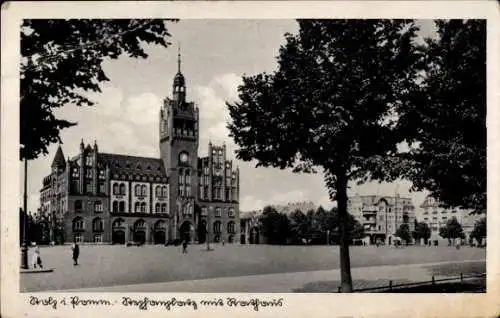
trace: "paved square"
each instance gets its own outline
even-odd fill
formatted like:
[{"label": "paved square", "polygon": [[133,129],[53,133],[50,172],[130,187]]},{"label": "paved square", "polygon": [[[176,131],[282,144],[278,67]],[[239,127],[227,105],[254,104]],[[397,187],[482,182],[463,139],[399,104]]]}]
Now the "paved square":
[{"label": "paved square", "polygon": [[[136,247],[112,246],[102,246],[81,246],[79,266],[72,266],[70,246],[41,248],[41,254],[45,266],[55,268],[54,272],[41,274],[22,274],[20,280],[20,290],[26,292],[75,289],[108,286],[170,282],[225,277],[330,270],[339,269],[339,246],[280,246],[258,245],[212,245],[213,251],[207,252],[204,245],[193,245],[188,247],[188,254],[183,255],[179,247],[148,246]],[[351,268],[389,265],[433,263],[450,261],[485,260],[486,249],[465,247],[458,250],[448,246],[430,247],[421,247],[415,246],[399,248],[389,247],[351,247]],[[377,277],[382,280],[387,277]],[[261,289],[266,290],[265,286]]]}]

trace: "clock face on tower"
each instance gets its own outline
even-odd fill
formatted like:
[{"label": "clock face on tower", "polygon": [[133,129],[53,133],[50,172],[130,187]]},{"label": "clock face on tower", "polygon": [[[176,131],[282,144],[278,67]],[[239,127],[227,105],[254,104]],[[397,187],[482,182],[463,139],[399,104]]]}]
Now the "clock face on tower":
[{"label": "clock face on tower", "polygon": [[188,154],[186,153],[181,153],[180,156],[180,162],[183,163],[187,163],[188,161]]}]

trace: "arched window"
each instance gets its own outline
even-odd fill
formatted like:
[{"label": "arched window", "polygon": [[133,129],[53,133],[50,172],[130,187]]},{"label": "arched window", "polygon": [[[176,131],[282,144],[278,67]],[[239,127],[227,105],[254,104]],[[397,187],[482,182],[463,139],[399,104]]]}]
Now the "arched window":
[{"label": "arched window", "polygon": [[140,185],[135,185],[134,189],[135,195],[136,196],[140,196],[141,194],[141,192]]},{"label": "arched window", "polygon": [[161,206],[161,213],[166,213],[167,212],[166,209],[166,205],[167,207],[166,203],[163,203]]},{"label": "arched window", "polygon": [[103,206],[101,201],[96,201],[94,204],[94,212],[100,213],[98,212],[103,212]]},{"label": "arched window", "polygon": [[118,212],[118,203],[117,201],[113,201],[112,206],[112,210],[114,213]]},{"label": "arched window", "polygon": [[156,222],[154,228],[157,230],[164,230],[166,229],[166,225],[165,221],[161,220],[160,220]]},{"label": "arched window", "polygon": [[142,185],[141,188],[141,194],[142,196],[146,196],[147,189],[146,185]]},{"label": "arched window", "polygon": [[140,212],[140,204],[139,202],[135,202],[134,208],[134,212]]},{"label": "arched window", "polygon": [[134,228],[143,227],[145,227],[145,221],[141,219],[137,220],[134,224]]},{"label": "arched window", "polygon": [[157,203],[155,205],[155,213],[159,213],[160,211],[160,205],[161,204]]},{"label": "arched window", "polygon": [[101,218],[95,218],[92,222],[92,226],[93,232],[102,232],[103,230],[103,222]]},{"label": "arched window", "polygon": [[213,227],[214,233],[219,234],[221,233],[221,223],[220,221],[216,221],[215,223],[214,221]]},{"label": "arched window", "polygon": [[73,231],[83,231],[84,229],[84,223],[82,218],[81,217],[77,217],[73,219],[72,225]]},{"label": "arched window", "polygon": [[124,220],[120,218],[113,221],[112,226],[113,228],[118,227],[123,227],[125,224]]},{"label": "arched window", "polygon": [[227,227],[227,232],[233,234],[235,233],[235,223],[233,221],[229,221],[231,222],[228,222]]},{"label": "arched window", "polygon": [[160,197],[164,196],[162,194],[162,190],[160,186],[156,186],[155,190],[156,196],[156,197]]},{"label": "arched window", "polygon": [[146,204],[147,203],[143,202],[141,204],[141,213],[145,213],[146,211]]},{"label": "arched window", "polygon": [[229,208],[228,211],[228,216],[232,218],[235,217],[235,209],[233,208]]},{"label": "arched window", "polygon": [[191,177],[190,170],[186,170],[185,175],[185,182],[188,186],[191,182]]},{"label": "arched window", "polygon": [[215,216],[217,217],[221,217],[222,213],[221,212],[221,208],[219,207],[218,206],[215,210]]},{"label": "arched window", "polygon": [[119,204],[119,212],[125,212],[125,201],[120,201]]},{"label": "arched window", "polygon": [[162,197],[166,198],[168,196],[167,192],[167,188],[168,187],[164,186],[162,188]]},{"label": "arched window", "polygon": [[113,186],[113,194],[119,194],[119,187],[117,183],[114,183]]},{"label": "arched window", "polygon": [[122,182],[119,186],[119,194],[124,195],[125,193],[125,184],[123,183]]}]

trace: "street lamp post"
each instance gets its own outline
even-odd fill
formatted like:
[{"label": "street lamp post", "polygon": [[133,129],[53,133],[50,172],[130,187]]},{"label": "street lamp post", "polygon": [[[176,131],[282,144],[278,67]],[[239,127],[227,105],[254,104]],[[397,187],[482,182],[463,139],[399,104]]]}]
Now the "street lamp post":
[{"label": "street lamp post", "polygon": [[210,218],[210,214],[213,210],[213,208],[211,205],[207,214],[206,225],[206,237],[207,247],[207,251],[210,251],[210,228],[209,224]]},{"label": "street lamp post", "polygon": [[26,234],[27,210],[27,169],[28,163],[27,165],[27,160],[25,157],[24,162],[24,186],[23,209],[23,233],[21,251],[21,268],[24,269],[28,269],[28,249],[26,241]]}]

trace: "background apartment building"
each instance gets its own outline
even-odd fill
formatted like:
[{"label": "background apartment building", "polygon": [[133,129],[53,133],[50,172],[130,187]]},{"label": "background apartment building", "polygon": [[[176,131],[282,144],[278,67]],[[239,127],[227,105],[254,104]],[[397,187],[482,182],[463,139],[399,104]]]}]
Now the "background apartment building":
[{"label": "background apartment building", "polygon": [[447,243],[447,240],[439,236],[439,229],[445,226],[449,220],[455,217],[462,227],[465,235],[465,239],[467,243],[476,222],[484,216],[483,214],[470,215],[471,210],[456,208],[449,208],[443,207],[442,203],[429,196],[427,196],[423,203],[420,206],[421,209],[418,221],[426,223],[431,230],[431,240],[443,241]]},{"label": "background apartment building", "polygon": [[348,199],[348,212],[356,218],[363,226],[366,234],[369,239],[370,244],[374,244],[377,240],[391,245],[396,237],[395,233],[402,224],[408,224],[410,232],[414,230],[415,214],[415,208],[410,198],[401,197],[397,194],[392,197],[388,196],[368,195],[356,195]]}]

